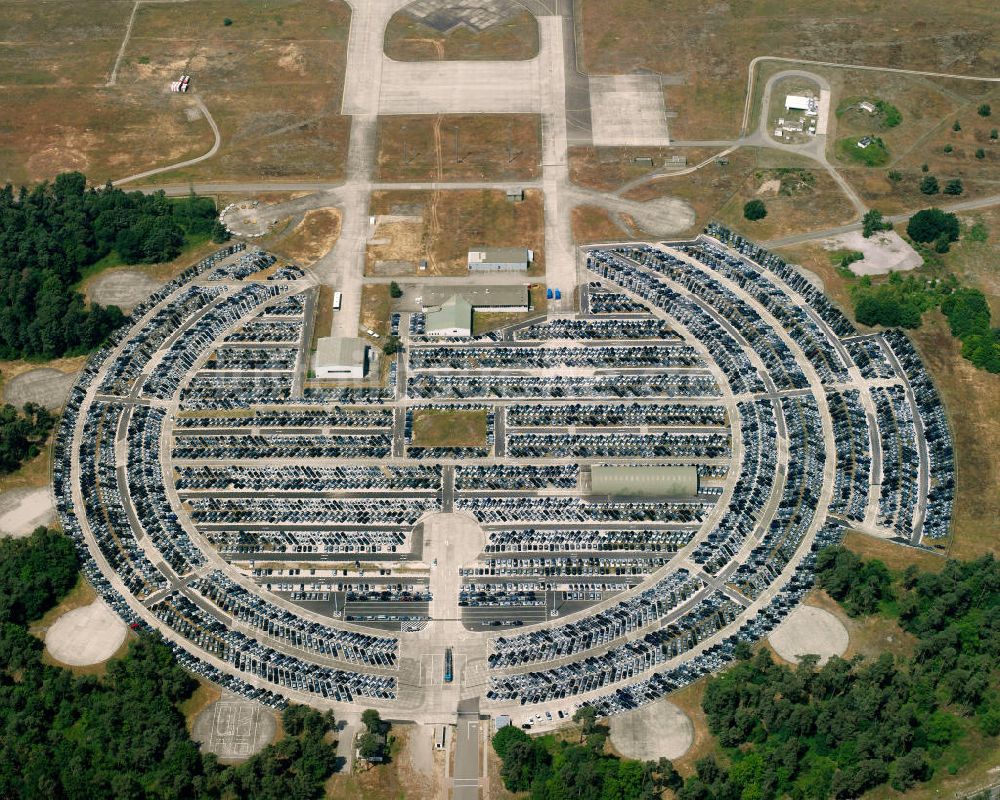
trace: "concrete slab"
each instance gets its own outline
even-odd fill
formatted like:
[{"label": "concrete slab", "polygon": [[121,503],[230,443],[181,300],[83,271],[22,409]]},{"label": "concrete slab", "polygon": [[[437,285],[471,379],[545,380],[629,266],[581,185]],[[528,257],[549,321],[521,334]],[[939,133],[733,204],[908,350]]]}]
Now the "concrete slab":
[{"label": "concrete slab", "polygon": [[380,114],[485,113],[537,113],[541,110],[539,95],[539,58],[526,61],[510,62],[397,62],[386,59],[381,70]]},{"label": "concrete slab", "polygon": [[46,486],[37,488],[16,489],[0,494],[0,535],[19,537],[29,535],[36,527],[53,523],[57,518],[50,491]]},{"label": "concrete slab", "polygon": [[87,666],[102,663],[112,656],[124,642],[127,631],[126,626],[104,601],[99,599],[89,605],[69,611],[58,619],[47,631],[45,637],[45,647],[54,658],[63,663],[75,666]]},{"label": "concrete slab", "polygon": [[61,408],[65,403],[70,391],[78,378],[79,372],[66,373],[50,368],[40,368],[23,373],[6,383],[3,390],[3,401],[19,408],[30,401],[50,410]]},{"label": "concrete slab", "polygon": [[258,704],[227,692],[217,701],[206,707],[195,720],[191,737],[200,743],[203,751],[216,754],[222,762],[230,763],[245,760],[261,750],[274,739],[278,727],[275,713]]},{"label": "concrete slab", "polygon": [[849,645],[849,636],[842,623],[830,612],[813,606],[799,605],[786,618],[768,637],[768,642],[783,659],[792,663],[799,663],[801,657],[807,654],[814,654],[820,657],[819,664],[825,664],[830,657],[843,655]]},{"label": "concrete slab", "polygon": [[694,731],[692,722],[680,708],[666,700],[660,700],[630,712],[613,716],[608,720],[611,742],[620,753],[626,757],[641,760],[656,760],[662,757],[673,759],[683,756],[693,743]]},{"label": "concrete slab", "polygon": [[154,279],[141,270],[127,269],[106,271],[97,277],[87,288],[87,295],[94,302],[104,305],[116,305],[123,309],[126,313],[145,300],[164,283]]},{"label": "concrete slab", "polygon": [[855,275],[880,275],[895,271],[908,271],[920,266],[923,262],[918,252],[895,231],[887,231],[874,234],[869,238],[865,238],[860,231],[853,231],[823,240],[823,247],[827,250],[850,250],[864,253],[864,259],[853,263],[849,267]]},{"label": "concrete slab", "polygon": [[595,146],[667,146],[669,141],[665,103],[660,77],[653,75],[616,75],[590,78],[590,93],[593,142]]}]

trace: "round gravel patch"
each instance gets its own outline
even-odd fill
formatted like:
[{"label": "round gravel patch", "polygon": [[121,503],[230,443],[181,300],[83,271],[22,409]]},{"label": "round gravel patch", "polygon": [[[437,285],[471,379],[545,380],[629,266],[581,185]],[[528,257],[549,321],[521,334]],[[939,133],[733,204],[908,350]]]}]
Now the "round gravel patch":
[{"label": "round gravel patch", "polygon": [[781,658],[792,663],[799,663],[802,656],[809,654],[818,655],[820,666],[833,656],[839,656],[846,652],[849,642],[848,632],[838,618],[824,609],[806,605],[799,605],[787,617],[768,637],[768,641]]},{"label": "round gravel patch", "polygon": [[608,719],[611,743],[625,757],[641,760],[656,760],[662,757],[673,759],[679,758],[691,747],[694,737],[694,729],[690,718],[679,708],[667,700],[660,700],[626,713],[613,715]]},{"label": "round gravel patch", "polygon": [[76,666],[87,666],[102,663],[111,657],[124,642],[127,630],[125,625],[103,600],[97,600],[93,604],[69,611],[58,619],[48,630],[45,636],[45,645],[50,654],[61,663]]}]

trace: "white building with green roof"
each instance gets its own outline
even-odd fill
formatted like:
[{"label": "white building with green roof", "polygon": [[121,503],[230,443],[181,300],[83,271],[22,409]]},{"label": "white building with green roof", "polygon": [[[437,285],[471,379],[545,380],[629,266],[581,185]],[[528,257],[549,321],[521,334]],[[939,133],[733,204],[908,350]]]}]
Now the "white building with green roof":
[{"label": "white building with green roof", "polygon": [[466,337],[471,336],[473,307],[463,296],[455,294],[451,296],[436,309],[425,314],[425,334],[431,336],[454,337]]}]

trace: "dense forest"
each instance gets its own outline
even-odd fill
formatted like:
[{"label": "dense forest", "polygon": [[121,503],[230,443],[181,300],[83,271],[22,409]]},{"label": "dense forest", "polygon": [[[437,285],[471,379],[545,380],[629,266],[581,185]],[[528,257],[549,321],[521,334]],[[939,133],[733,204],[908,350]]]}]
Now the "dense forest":
[{"label": "dense forest", "polygon": [[151,263],[170,260],[180,254],[186,236],[208,236],[219,231],[213,200],[194,196],[173,203],[161,193],[125,192],[110,185],[88,190],[85,176],[75,171],[59,175],[54,181],[16,190],[9,184],[0,189],[0,358],[50,358],[86,352],[99,344],[124,319],[118,307],[86,306],[82,295],[74,288],[85,270],[114,251],[124,263]]},{"label": "dense forest", "polygon": [[586,732],[594,723],[583,718],[585,746],[556,741],[554,737],[531,738],[519,730],[497,732],[493,745],[503,760],[502,776],[509,789],[530,791],[531,800],[595,800],[648,797],[665,786],[675,790],[676,800],[768,800],[772,798],[855,798],[886,783],[900,792],[929,779],[939,770],[955,773],[967,763],[974,747],[996,747],[1000,722],[1000,563],[991,556],[970,562],[949,561],[940,573],[921,572],[913,566],[895,578],[880,561],[865,561],[841,547],[823,550],[816,564],[819,583],[855,617],[876,612],[893,619],[917,641],[911,657],[897,659],[886,653],[873,660],[832,658],[820,669],[811,658],[794,667],[777,664],[765,648],[753,654],[748,646],[739,647],[739,660],[729,669],[708,681],[703,702],[711,733],[716,737],[723,756],[696,761],[694,774],[681,785],[668,762],[642,764],[605,755],[603,738]]},{"label": "dense forest", "polygon": [[41,663],[42,642],[28,632],[26,623],[43,615],[76,583],[78,572],[74,547],[66,536],[40,528],[25,540],[0,539],[0,798],[32,800],[164,798],[302,800],[321,797],[323,784],[335,767],[335,747],[330,737],[334,724],[333,714],[293,705],[283,713],[284,738],[238,766],[222,767],[212,755],[203,755],[189,736],[178,704],[190,696],[197,683],[176,663],[170,650],[157,635],[141,634],[123,658],[109,663],[105,677],[75,677],[70,671]]},{"label": "dense forest", "polygon": [[27,403],[20,414],[12,405],[6,404],[0,406],[0,474],[8,474],[17,470],[23,462],[36,456],[47,439],[57,418],[44,408],[34,403]]}]

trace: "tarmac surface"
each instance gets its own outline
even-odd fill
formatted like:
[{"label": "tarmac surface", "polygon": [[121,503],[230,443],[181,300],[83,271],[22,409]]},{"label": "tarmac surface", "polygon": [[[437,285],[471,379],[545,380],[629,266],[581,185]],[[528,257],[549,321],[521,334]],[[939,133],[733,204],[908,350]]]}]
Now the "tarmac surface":
[{"label": "tarmac surface", "polygon": [[5,402],[19,408],[30,401],[51,411],[62,407],[78,377],[77,371],[67,373],[51,368],[40,368],[25,372],[5,383],[3,389],[3,398]]},{"label": "tarmac surface", "polygon": [[274,740],[277,729],[275,713],[257,703],[226,692],[220,699],[210,704],[198,714],[193,726],[192,738],[201,744],[202,751],[214,753],[225,764],[244,760],[258,752]]}]

